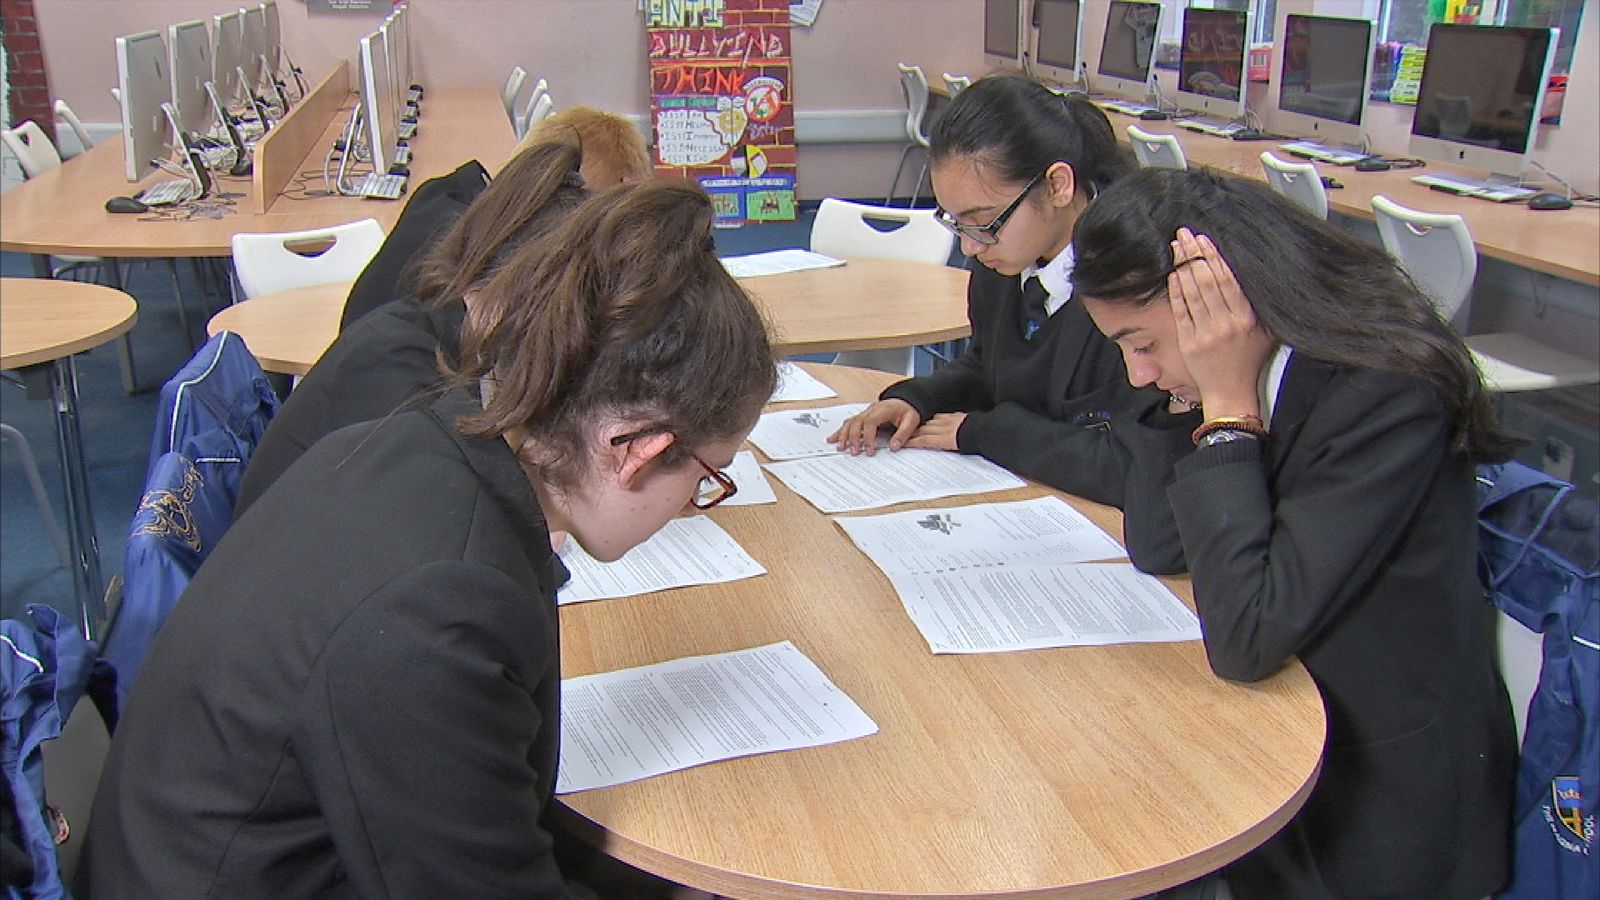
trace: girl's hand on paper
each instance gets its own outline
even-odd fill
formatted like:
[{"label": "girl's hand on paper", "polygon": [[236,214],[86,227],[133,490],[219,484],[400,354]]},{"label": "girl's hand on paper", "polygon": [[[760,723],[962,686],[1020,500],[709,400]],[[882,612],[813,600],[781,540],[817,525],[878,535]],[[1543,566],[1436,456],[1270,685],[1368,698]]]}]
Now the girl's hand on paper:
[{"label": "girl's hand on paper", "polygon": [[958,432],[968,413],[939,413],[922,425],[906,443],[906,447],[943,450],[954,452],[958,450],[957,441]]},{"label": "girl's hand on paper", "polygon": [[876,452],[877,434],[881,427],[893,429],[889,439],[889,449],[898,450],[906,446],[922,421],[915,408],[903,400],[890,399],[875,402],[859,413],[846,420],[827,440],[841,451],[854,455],[872,455]]}]

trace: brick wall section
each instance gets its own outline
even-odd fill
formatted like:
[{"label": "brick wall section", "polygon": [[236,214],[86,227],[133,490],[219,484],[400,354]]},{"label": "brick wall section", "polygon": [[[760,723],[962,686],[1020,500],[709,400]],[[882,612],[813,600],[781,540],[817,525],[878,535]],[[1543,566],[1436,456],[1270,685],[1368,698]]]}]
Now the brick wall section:
[{"label": "brick wall section", "polygon": [[8,79],[11,90],[9,101],[12,124],[31,119],[38,123],[47,136],[54,140],[53,113],[41,42],[37,30],[33,0],[0,0],[0,14],[4,19],[4,41],[7,57]]}]

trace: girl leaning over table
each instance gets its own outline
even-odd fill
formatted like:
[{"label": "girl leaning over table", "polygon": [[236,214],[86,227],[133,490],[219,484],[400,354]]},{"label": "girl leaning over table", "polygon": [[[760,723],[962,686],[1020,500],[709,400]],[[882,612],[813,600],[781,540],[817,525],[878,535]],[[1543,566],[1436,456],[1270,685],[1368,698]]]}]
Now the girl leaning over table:
[{"label": "girl leaning over table", "polygon": [[690,506],[706,507],[732,493],[722,474],[776,384],[775,369],[762,316],[712,253],[710,198],[693,185],[662,182],[607,191],[575,210],[558,228],[525,248],[481,290],[505,315],[465,321],[452,386],[430,403],[333,432],[296,461],[219,543],[156,638],[113,739],[96,798],[84,861],[93,896],[180,897],[356,896],[565,898],[573,895],[542,822],[555,784],[560,713],[557,590],[568,574],[552,549],[552,534],[567,532],[598,560],[615,560]]},{"label": "girl leaning over table", "polygon": [[[929,167],[940,221],[957,234],[969,263],[968,314],[973,332],[964,355],[932,373],[890,385],[877,402],[843,424],[830,439],[846,452],[872,454],[880,431],[888,431],[888,448],[931,448],[983,456],[1023,476],[1114,506],[1139,505],[1116,420],[1127,414],[1167,416],[1165,394],[1129,390],[1115,347],[1098,333],[1074,296],[1073,230],[1097,193],[1135,169],[1130,151],[1118,143],[1106,115],[1081,95],[1059,95],[1023,75],[989,75],[958,94],[940,115],[930,134]],[[1170,569],[1174,563],[1130,544],[1130,553],[1149,568]],[[1166,434],[1148,432],[1157,441],[1188,433],[1185,427]],[[1159,488],[1149,493],[1164,507]]]},{"label": "girl leaning over table", "polygon": [[[1193,582],[1208,657],[1217,675],[1242,682],[1267,678],[1297,656],[1320,686],[1330,724],[1322,776],[1304,808],[1278,836],[1225,870],[1235,897],[1326,897],[1481,898],[1500,888],[1506,876],[1516,746],[1509,702],[1493,661],[1494,613],[1477,581],[1474,463],[1506,458],[1515,441],[1497,422],[1470,352],[1420,291],[1379,247],[1354,239],[1301,211],[1261,183],[1205,172],[1147,169],[1106,190],[1081,220],[1076,235],[1078,292],[1095,324],[1121,347],[1131,383],[1154,386],[1199,405],[1204,416],[1189,451],[1169,462],[1176,476],[1167,494]],[[1126,529],[1145,527],[1130,510]]]}]

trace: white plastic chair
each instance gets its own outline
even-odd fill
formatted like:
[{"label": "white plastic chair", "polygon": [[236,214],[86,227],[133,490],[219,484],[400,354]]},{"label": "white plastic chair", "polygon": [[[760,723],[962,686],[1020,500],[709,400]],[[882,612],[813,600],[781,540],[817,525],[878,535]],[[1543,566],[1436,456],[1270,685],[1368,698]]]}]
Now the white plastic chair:
[{"label": "white plastic chair", "polygon": [[[1428,213],[1404,207],[1381,194],[1371,199],[1382,244],[1435,304],[1444,320],[1456,322],[1464,332],[1466,303],[1476,276],[1477,251],[1465,221],[1458,215]],[[1524,391],[1600,383],[1600,362],[1575,356],[1518,333],[1504,332],[1468,335],[1464,337],[1490,390],[1500,392]]]},{"label": "white plastic chair", "polygon": [[0,131],[0,139],[17,159],[26,178],[31,179],[59,166],[62,161],[57,149],[37,124],[30,120],[25,120],[17,125]]},{"label": "white plastic chair", "polygon": [[[885,199],[885,206],[891,205],[908,155],[913,149],[920,148],[926,151],[929,146],[929,139],[924,129],[924,121],[929,103],[929,89],[924,73],[919,66],[900,63],[896,65],[900,74],[901,85],[907,101],[906,139],[889,193]],[[926,156],[908,207],[914,207],[920,193],[920,189],[927,176],[928,166]]]},{"label": "white plastic chair", "polygon": [[519,140],[526,135],[527,131],[534,123],[532,117],[541,100],[548,96],[548,84],[546,79],[540,77],[524,104],[522,110],[515,116],[514,129],[516,136]]},{"label": "white plastic chair", "polygon": [[523,129],[524,136],[553,112],[553,97],[547,92],[542,94],[531,108]]},{"label": "white plastic chair", "polygon": [[517,118],[515,107],[515,102],[525,83],[528,74],[524,68],[519,65],[514,65],[503,89],[503,101],[509,122],[515,127]]},{"label": "white plastic chair", "polygon": [[61,100],[56,100],[53,107],[56,120],[66,122],[76,138],[80,146],[80,153],[89,150],[93,145],[93,141],[88,131],[79,118],[66,102]]},{"label": "white plastic chair", "polygon": [[0,439],[11,441],[14,445],[24,474],[41,515],[47,536],[59,563],[64,567],[71,566],[71,556],[62,530],[52,508],[29,444],[24,435],[12,426],[0,422]]},{"label": "white plastic chair", "polygon": [[949,96],[953,98],[966,88],[971,86],[973,80],[968,76],[958,76],[948,72],[943,72],[942,77],[947,89]]},{"label": "white plastic chair", "polygon": [[1187,162],[1180,143],[1175,136],[1158,134],[1147,132],[1135,125],[1130,124],[1127,129],[1134,152],[1141,167],[1169,168],[1183,170],[1187,168]]},{"label": "white plastic chair", "polygon": [[[880,258],[947,264],[954,248],[955,236],[935,219],[933,210],[904,209],[860,204],[829,197],[822,200],[813,223],[810,238],[810,248],[815,252],[846,259]],[[840,352],[835,358],[836,363],[876,369],[910,376],[915,374],[915,347]],[[898,226],[884,230],[873,225]]]},{"label": "white plastic chair", "polygon": [[1260,157],[1269,185],[1279,194],[1289,199],[1321,219],[1328,219],[1328,201],[1326,189],[1317,170],[1312,164],[1285,161],[1268,152],[1263,152]]},{"label": "white plastic chair", "polygon": [[[368,218],[346,224],[295,232],[259,233],[238,233],[232,236],[232,256],[236,277],[247,299],[294,288],[356,279],[384,242],[385,232],[376,219]],[[310,253],[295,248],[314,249]]]}]

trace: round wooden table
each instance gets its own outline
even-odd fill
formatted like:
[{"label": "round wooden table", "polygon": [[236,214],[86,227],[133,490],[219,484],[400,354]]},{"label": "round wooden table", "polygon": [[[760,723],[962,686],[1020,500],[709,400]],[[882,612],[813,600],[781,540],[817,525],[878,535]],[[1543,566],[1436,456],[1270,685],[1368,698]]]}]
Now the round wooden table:
[{"label": "round wooden table", "polygon": [[[858,259],[841,266],[741,279],[741,283],[762,307],[772,328],[775,351],[781,355],[910,347],[959,339],[971,333],[966,313],[967,270],[948,266],[894,260]],[[304,376],[338,336],[339,322],[351,282],[338,282],[273,293],[230,306],[213,316],[207,327],[210,335],[226,329],[241,335],[265,371]]]},{"label": "round wooden table", "polygon": [[[777,504],[713,509],[708,514],[769,570],[760,578],[560,607],[563,676],[571,677],[790,640],[880,726],[877,735],[821,747],[731,759],[612,787],[558,796],[560,823],[614,857],[682,884],[737,898],[966,898],[1127,897],[1147,894],[1209,874],[1267,841],[1302,807],[1319,773],[1326,724],[1319,692],[1298,662],[1258,684],[1229,683],[1212,675],[1200,641],[1077,647],[996,654],[933,655],[883,573],[827,518],[774,479]],[[782,406],[803,408],[870,399],[895,375],[809,363],[806,368],[839,392],[839,398]],[[1034,485],[1016,490],[911,505],[922,508],[1017,500],[1058,492]],[[1061,495],[1111,535],[1121,536],[1121,514],[1115,509]],[[1188,578],[1162,580],[1193,607]]]},{"label": "round wooden table", "polygon": [[48,395],[54,404],[58,453],[63,471],[74,588],[86,634],[93,635],[92,623],[101,621],[104,614],[99,553],[92,517],[77,406],[77,381],[73,355],[98,347],[128,332],[137,320],[137,306],[133,298],[123,292],[95,284],[30,278],[0,278],[0,368],[20,371],[32,396]]}]

